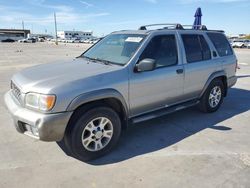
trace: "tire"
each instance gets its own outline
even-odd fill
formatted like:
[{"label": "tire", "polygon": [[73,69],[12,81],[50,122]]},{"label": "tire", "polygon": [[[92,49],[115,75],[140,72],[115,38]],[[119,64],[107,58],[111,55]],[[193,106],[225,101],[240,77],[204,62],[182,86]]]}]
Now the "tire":
[{"label": "tire", "polygon": [[[203,95],[200,101],[199,108],[202,112],[209,113],[211,113],[217,111],[220,107],[223,101],[225,91],[223,83],[220,79],[214,79],[210,84]],[[213,92],[218,91],[215,93]],[[220,92],[220,96],[219,94]]]},{"label": "tire", "polygon": [[[121,121],[118,114],[112,109],[108,107],[96,107],[84,112],[80,115],[73,116],[70,122],[66,131],[63,141],[67,149],[72,155],[74,157],[82,161],[89,161],[100,157],[111,151],[117,144],[120,137],[121,131]],[[105,122],[103,127],[100,123],[102,121]]]}]

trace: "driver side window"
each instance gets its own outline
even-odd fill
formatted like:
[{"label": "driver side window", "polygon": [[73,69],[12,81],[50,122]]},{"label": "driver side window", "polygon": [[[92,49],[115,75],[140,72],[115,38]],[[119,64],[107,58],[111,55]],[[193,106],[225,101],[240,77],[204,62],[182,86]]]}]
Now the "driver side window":
[{"label": "driver side window", "polygon": [[165,67],[176,65],[178,64],[178,55],[176,42],[175,35],[158,35],[160,36],[155,36],[148,44],[144,51],[141,55],[140,60],[146,59],[147,58],[154,59],[156,63],[156,68]]}]

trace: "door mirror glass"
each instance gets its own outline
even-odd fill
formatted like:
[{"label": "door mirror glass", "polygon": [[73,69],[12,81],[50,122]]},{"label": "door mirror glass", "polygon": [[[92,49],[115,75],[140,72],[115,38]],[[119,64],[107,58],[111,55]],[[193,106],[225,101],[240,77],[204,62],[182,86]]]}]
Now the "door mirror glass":
[{"label": "door mirror glass", "polygon": [[136,63],[135,71],[138,72],[151,71],[155,69],[156,65],[155,61],[156,60],[147,58],[142,60],[137,64]]}]

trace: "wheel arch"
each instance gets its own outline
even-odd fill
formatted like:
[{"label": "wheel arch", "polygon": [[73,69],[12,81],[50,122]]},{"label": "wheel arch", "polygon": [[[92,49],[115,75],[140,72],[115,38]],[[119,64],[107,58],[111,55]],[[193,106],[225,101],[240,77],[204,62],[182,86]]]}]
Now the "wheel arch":
[{"label": "wheel arch", "polygon": [[212,81],[216,79],[220,79],[223,83],[224,87],[224,98],[227,94],[228,87],[227,82],[227,77],[225,71],[220,71],[216,72],[213,72],[215,73],[211,74],[204,86],[200,95],[200,99],[202,97],[208,87]]},{"label": "wheel arch", "polygon": [[86,93],[80,95],[73,99],[67,108],[67,111],[73,111],[75,112],[71,115],[73,116],[78,113],[78,112],[83,110],[87,110],[96,106],[108,106],[114,110],[118,113],[121,119],[122,123],[122,128],[127,128],[128,122],[129,113],[127,104],[124,98],[121,93],[114,89],[101,89],[103,90],[99,90]]}]

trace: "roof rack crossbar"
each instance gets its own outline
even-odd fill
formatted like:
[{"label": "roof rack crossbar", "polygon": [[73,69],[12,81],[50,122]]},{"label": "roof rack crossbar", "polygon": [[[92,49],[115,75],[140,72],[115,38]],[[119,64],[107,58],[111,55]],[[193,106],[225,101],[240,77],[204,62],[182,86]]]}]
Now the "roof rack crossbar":
[{"label": "roof rack crossbar", "polygon": [[167,28],[176,29],[183,29],[182,25],[177,23],[164,23],[160,24],[154,24],[146,25],[139,27],[139,30],[147,30],[147,27],[162,26],[168,26],[163,28],[165,29],[169,29]]},{"label": "roof rack crossbar", "polygon": [[183,25],[184,30],[198,30],[211,31],[224,33],[226,31],[220,30],[214,30],[206,29],[208,28],[204,25]]},{"label": "roof rack crossbar", "polygon": [[208,30],[206,26],[204,25],[183,25],[183,28],[186,29],[191,29],[194,30],[192,29],[203,30]]}]

